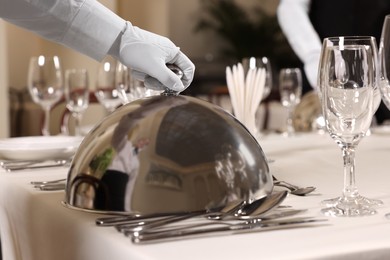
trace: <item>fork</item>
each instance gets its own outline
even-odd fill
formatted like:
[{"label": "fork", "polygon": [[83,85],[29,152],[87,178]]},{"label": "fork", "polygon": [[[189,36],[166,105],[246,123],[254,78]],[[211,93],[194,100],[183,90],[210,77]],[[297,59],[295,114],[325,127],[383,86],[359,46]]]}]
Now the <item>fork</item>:
[{"label": "fork", "polygon": [[63,179],[59,179],[48,181],[31,181],[30,183],[33,185],[39,185],[50,184],[54,184],[62,182],[64,182],[68,179],[64,178]]}]

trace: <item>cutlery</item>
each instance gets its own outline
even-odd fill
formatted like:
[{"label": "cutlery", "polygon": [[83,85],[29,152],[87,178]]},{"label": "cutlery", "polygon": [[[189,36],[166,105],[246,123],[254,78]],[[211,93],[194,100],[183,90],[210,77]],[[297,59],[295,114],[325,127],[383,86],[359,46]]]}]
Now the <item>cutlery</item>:
[{"label": "cutlery", "polygon": [[[220,218],[218,212],[208,212],[203,210],[198,212],[186,213],[180,213],[172,215],[167,214],[167,215],[156,214],[140,215],[133,215],[113,216],[107,217],[97,218],[95,222],[97,226],[111,226],[125,224],[132,224],[144,222],[142,223],[144,224],[149,221],[154,221],[158,219],[173,217],[178,216],[188,216],[190,213],[192,218],[196,216],[199,217],[203,214],[208,215],[207,217],[211,219],[215,219]],[[229,211],[228,207],[234,207],[237,203],[245,207],[246,212],[257,210],[255,209],[260,206],[263,200],[267,197],[265,196],[249,203],[242,201],[234,201],[225,206],[225,211]],[[282,196],[287,196],[287,193],[276,193]],[[244,210],[238,211],[240,207],[236,210],[241,213]],[[267,200],[268,204],[270,200]]]},{"label": "cutlery", "polygon": [[15,171],[29,169],[47,168],[52,167],[67,166],[70,162],[70,160],[54,160],[50,161],[35,161],[15,162],[6,162],[4,161],[0,164],[2,168],[3,168],[7,171]]},{"label": "cutlery", "polygon": [[29,182],[33,185],[36,185],[51,184],[57,183],[64,182],[68,179],[64,178],[63,179],[59,179],[47,181],[33,181]]},{"label": "cutlery", "polygon": [[287,182],[278,180],[274,175],[273,177],[273,184],[276,186],[287,188],[290,192],[291,194],[299,196],[303,196],[308,194],[312,192],[317,188],[312,186],[306,187],[301,187],[291,184]]},{"label": "cutlery", "polygon": [[213,212],[203,210],[195,212],[185,213],[179,213],[172,215],[169,214],[165,215],[158,214],[140,215],[131,215],[117,216],[97,218],[95,222],[97,226],[112,226],[124,224],[144,225],[146,223],[163,220],[169,221],[169,219],[174,219],[178,220],[182,218],[184,219],[197,216],[206,216],[212,219],[218,218],[218,215],[223,214],[223,212],[232,212],[239,209],[241,207],[247,202],[243,201],[234,201],[229,203],[218,211],[211,211]]},{"label": "cutlery", "polygon": [[174,231],[148,232],[131,232],[127,235],[131,236],[131,241],[136,244],[169,241],[177,239],[207,236],[211,234],[218,234],[222,235],[231,234],[235,234],[264,231],[267,231],[284,228],[305,227],[312,227],[312,224],[318,222],[327,221],[327,219],[316,219],[304,217],[296,218],[284,220],[249,221],[244,223],[219,222],[222,226],[211,227],[195,229],[183,229],[179,231],[175,230]]},{"label": "cutlery", "polygon": [[149,223],[166,221],[168,222],[172,221],[176,221],[193,217],[205,216],[211,219],[216,219],[220,215],[229,212],[233,212],[237,210],[245,204],[245,201],[233,201],[222,208],[218,211],[203,211],[205,210],[195,212],[179,214],[161,216],[160,214],[158,215],[155,214],[139,216],[117,216],[100,218],[96,219],[96,224],[100,226],[111,226],[127,224],[132,225],[144,225]]},{"label": "cutlery", "polygon": [[201,219],[195,222],[185,223],[180,223],[176,222],[171,225],[167,225],[144,229],[140,230],[135,228],[129,228],[125,225],[121,226],[115,226],[118,231],[123,233],[127,236],[131,235],[134,232],[138,232],[155,233],[173,231],[181,232],[183,230],[216,226],[237,224],[242,223],[253,223],[261,221],[267,221],[291,216],[307,211],[305,210],[288,210],[270,214],[250,215],[250,218],[244,218],[231,216],[220,220]]},{"label": "cutlery", "polygon": [[65,190],[66,186],[66,182],[65,184],[66,179],[55,179],[57,180],[45,181],[31,181],[30,183],[35,186],[33,187],[44,191],[50,191]]},{"label": "cutlery", "polygon": [[140,231],[154,228],[163,226],[172,223],[176,223],[180,221],[196,217],[211,217],[212,220],[216,220],[231,219],[235,220],[250,219],[257,218],[263,214],[269,211],[278,205],[285,199],[287,195],[287,191],[282,191],[266,196],[260,198],[249,203],[238,203],[234,206],[229,206],[224,208],[219,212],[215,212],[200,214],[196,213],[183,216],[179,217],[175,217],[175,216],[153,221],[134,223],[128,223],[120,225],[116,225],[116,229],[121,232],[132,231]]},{"label": "cutlery", "polygon": [[168,216],[168,217],[156,220],[144,221],[132,223],[128,223],[119,225],[115,225],[118,231],[141,231],[146,229],[150,229],[163,226],[171,223],[175,223],[184,220],[196,217],[209,217],[212,219],[217,219],[221,216],[227,214],[232,214],[237,211],[245,205],[245,201],[237,201],[228,204],[219,211],[215,212],[200,212],[190,213],[185,215],[173,216]]},{"label": "cutlery", "polygon": [[48,184],[36,185],[33,187],[40,189],[42,191],[54,191],[65,190],[66,186],[66,184],[64,183],[56,183],[54,184]]}]

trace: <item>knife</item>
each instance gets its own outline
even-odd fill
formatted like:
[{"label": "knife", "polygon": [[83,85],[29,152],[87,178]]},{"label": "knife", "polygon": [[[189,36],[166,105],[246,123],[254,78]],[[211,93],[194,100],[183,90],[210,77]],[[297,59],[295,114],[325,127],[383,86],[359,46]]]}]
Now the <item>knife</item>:
[{"label": "knife", "polygon": [[131,241],[136,244],[149,243],[162,242],[175,240],[183,238],[187,238],[202,237],[212,235],[240,234],[245,233],[268,231],[285,228],[308,227],[312,227],[314,223],[326,221],[328,219],[316,219],[304,217],[296,218],[284,220],[274,220],[233,224],[226,226],[220,226],[208,228],[192,229],[183,229],[179,231],[176,230],[172,231],[152,232],[134,232],[127,234],[131,236]]}]

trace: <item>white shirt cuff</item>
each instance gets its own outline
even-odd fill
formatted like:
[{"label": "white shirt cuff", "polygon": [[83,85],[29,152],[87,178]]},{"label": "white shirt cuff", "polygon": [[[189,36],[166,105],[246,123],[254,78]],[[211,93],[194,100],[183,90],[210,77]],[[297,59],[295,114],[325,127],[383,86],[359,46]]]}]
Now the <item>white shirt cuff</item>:
[{"label": "white shirt cuff", "polygon": [[95,0],[86,0],[74,19],[61,42],[65,45],[97,60],[103,59],[120,33],[126,27],[126,21]]}]

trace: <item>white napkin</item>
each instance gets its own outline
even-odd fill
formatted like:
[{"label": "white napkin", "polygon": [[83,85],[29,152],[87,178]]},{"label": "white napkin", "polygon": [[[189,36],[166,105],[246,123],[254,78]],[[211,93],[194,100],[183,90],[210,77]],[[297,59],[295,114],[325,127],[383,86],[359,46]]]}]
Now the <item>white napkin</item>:
[{"label": "white napkin", "polygon": [[246,126],[253,136],[257,137],[259,133],[256,124],[256,112],[262,99],[266,77],[265,68],[250,68],[245,76],[243,67],[241,63],[239,63],[231,68],[229,67],[226,68],[226,79],[234,115],[242,124]]}]

